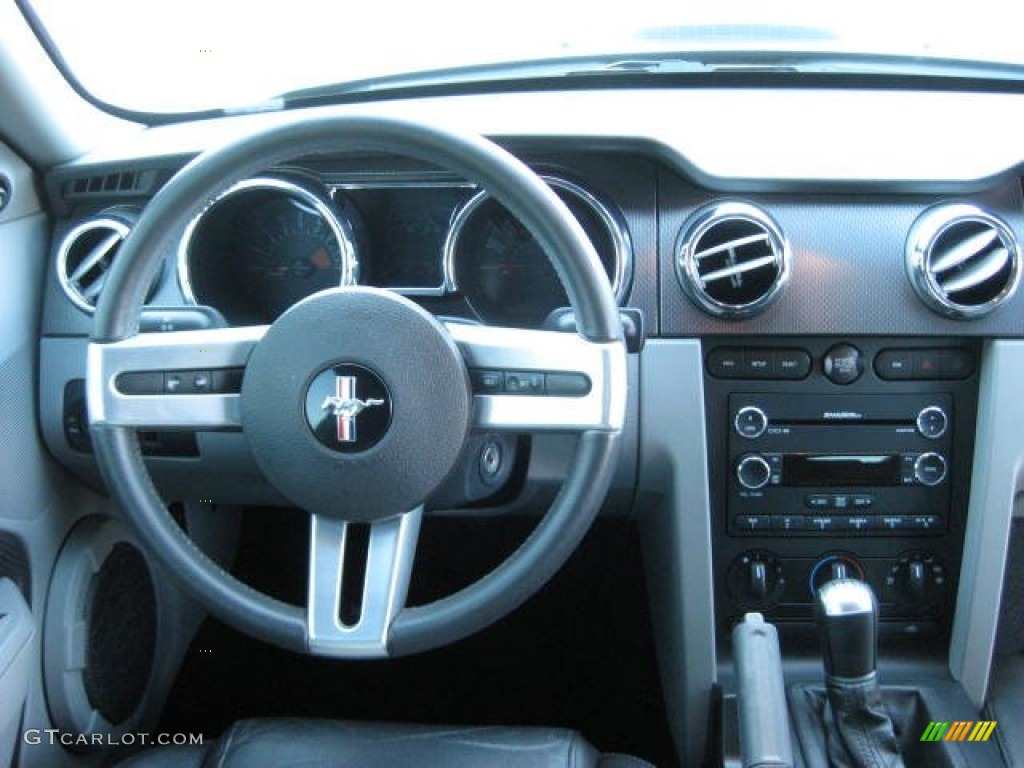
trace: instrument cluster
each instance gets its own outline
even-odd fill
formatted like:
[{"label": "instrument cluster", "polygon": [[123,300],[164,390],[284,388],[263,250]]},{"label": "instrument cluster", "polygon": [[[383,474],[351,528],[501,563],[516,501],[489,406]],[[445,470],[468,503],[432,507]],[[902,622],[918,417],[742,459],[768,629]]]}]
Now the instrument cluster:
[{"label": "instrument cluster", "polygon": [[[389,177],[325,182],[305,172],[281,171],[250,178],[229,188],[187,226],[178,250],[178,281],[187,302],[216,308],[233,325],[271,323],[294,303],[320,290],[337,286],[364,285],[389,289],[417,299],[434,311],[496,325],[539,328],[553,311],[569,305],[567,296],[551,263],[530,233],[495,199],[475,185],[452,179]],[[624,300],[631,282],[632,246],[621,213],[594,192],[569,179],[545,175],[545,181],[566,204],[593,243],[617,299]]]}]

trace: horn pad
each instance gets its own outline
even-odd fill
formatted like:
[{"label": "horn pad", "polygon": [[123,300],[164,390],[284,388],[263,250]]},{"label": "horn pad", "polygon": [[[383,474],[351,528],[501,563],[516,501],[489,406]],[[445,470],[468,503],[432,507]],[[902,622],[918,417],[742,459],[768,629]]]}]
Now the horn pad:
[{"label": "horn pad", "polygon": [[241,392],[241,423],[257,464],[269,481],[287,498],[310,512],[356,522],[370,522],[404,512],[421,504],[444,481],[462,454],[471,426],[472,396],[466,364],[449,334],[433,316],[401,295],[370,288],[335,288],[314,295],[291,307],[271,326],[248,360]]}]

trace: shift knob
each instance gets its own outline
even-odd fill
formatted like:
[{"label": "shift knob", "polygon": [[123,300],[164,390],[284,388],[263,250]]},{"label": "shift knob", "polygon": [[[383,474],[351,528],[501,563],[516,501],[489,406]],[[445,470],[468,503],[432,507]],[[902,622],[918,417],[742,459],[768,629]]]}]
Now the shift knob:
[{"label": "shift knob", "polygon": [[877,647],[878,615],[877,603],[871,588],[864,582],[854,579],[839,579],[825,583],[817,592],[817,615],[822,630],[825,672],[828,676],[847,679],[862,678],[875,672]]}]

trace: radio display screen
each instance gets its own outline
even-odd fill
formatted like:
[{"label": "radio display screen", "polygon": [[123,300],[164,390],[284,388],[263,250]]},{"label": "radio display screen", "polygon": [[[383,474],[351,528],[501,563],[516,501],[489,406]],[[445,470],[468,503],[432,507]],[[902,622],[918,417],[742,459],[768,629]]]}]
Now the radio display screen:
[{"label": "radio display screen", "polygon": [[901,484],[901,459],[899,454],[858,455],[848,454],[784,454],[783,459],[783,484],[789,486],[895,486]]}]

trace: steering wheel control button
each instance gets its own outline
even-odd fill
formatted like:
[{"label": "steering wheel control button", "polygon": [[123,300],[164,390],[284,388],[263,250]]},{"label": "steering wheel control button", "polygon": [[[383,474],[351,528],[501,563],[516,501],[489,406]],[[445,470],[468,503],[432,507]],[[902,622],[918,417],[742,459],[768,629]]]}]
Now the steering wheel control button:
[{"label": "steering wheel control button", "polygon": [[545,391],[545,377],[543,373],[537,372],[509,371],[505,373],[505,391],[509,394],[540,395],[544,395]]},{"label": "steering wheel control button", "polygon": [[587,375],[579,373],[547,373],[546,378],[546,391],[549,396],[582,397],[590,393],[593,385]]},{"label": "steering wheel control button", "polygon": [[765,458],[756,454],[749,454],[740,459],[736,467],[736,473],[737,479],[741,486],[749,490],[757,490],[767,486],[771,478],[771,467]]},{"label": "steering wheel control button", "polygon": [[116,386],[119,392],[128,395],[157,395],[162,393],[164,388],[164,374],[159,371],[149,371],[145,372],[128,372],[119,374],[116,380]]},{"label": "steering wheel control button", "polygon": [[244,372],[244,368],[226,368],[224,369],[215,369],[211,371],[212,392],[216,393],[239,393],[241,389]]},{"label": "steering wheel control button", "polygon": [[488,370],[474,369],[470,371],[474,394],[499,394],[505,392],[505,377],[504,372],[496,370]]},{"label": "steering wheel control button", "polygon": [[737,413],[734,419],[734,428],[737,434],[745,438],[752,439],[760,437],[766,431],[768,424],[768,419],[765,413],[759,408],[755,406],[743,406]]},{"label": "steering wheel control button", "polygon": [[920,411],[917,417],[916,422],[917,430],[923,436],[930,439],[936,439],[942,436],[946,432],[948,424],[948,419],[944,410],[938,406],[928,406]]},{"label": "steering wheel control button", "polygon": [[947,473],[947,462],[943,456],[934,452],[926,452],[917,457],[914,466],[914,477],[917,483],[927,486],[936,486],[942,483]]},{"label": "steering wheel control button", "polygon": [[837,385],[848,385],[859,379],[863,372],[864,364],[860,350],[852,344],[837,344],[827,351],[823,360],[823,372],[828,379]]},{"label": "steering wheel control button", "polygon": [[307,390],[305,401],[305,411],[308,424],[319,441],[331,450],[346,453],[354,453],[368,450],[378,443],[386,434],[391,421],[391,395],[386,385],[378,375],[367,368],[352,364],[330,366],[314,377]]}]

